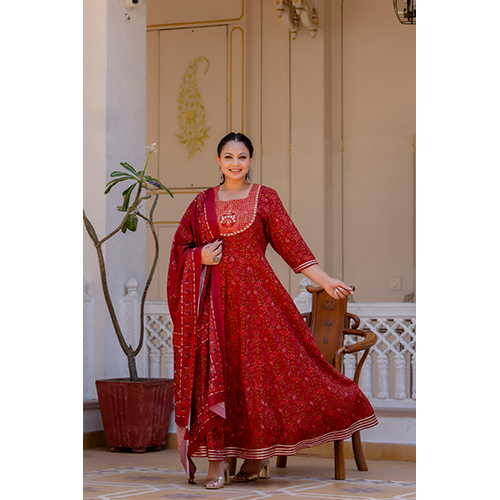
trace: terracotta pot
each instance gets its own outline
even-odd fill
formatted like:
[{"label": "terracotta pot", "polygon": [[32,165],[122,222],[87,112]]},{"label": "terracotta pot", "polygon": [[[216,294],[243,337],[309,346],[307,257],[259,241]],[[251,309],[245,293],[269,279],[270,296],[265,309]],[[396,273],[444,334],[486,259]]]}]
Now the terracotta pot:
[{"label": "terracotta pot", "polygon": [[173,400],[173,379],[141,379],[135,382],[125,379],[96,380],[99,403],[105,435],[107,445],[114,451],[127,451],[140,452],[160,450],[167,440],[169,426]]}]

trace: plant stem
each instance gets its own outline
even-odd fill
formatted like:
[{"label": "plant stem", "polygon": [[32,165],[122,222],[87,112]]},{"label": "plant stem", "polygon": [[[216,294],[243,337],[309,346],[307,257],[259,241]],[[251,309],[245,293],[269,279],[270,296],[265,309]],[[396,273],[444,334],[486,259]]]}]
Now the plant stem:
[{"label": "plant stem", "polygon": [[102,244],[113,236],[119,231],[122,229],[126,222],[129,216],[138,204],[141,192],[143,188],[143,184],[139,184],[138,192],[134,201],[126,213],[120,225],[113,231],[105,237],[100,241],[100,244]]},{"label": "plant stem", "polygon": [[[132,346],[127,346],[120,327],[108,288],[105,261],[102,250],[102,244],[123,228],[128,218],[140,201],[141,190],[146,186],[141,181],[138,185],[138,191],[134,201],[126,213],[120,225],[100,241],[95,230],[87,216],[83,210],[83,217],[85,226],[90,237],[94,244],[97,253],[103,292],[105,300],[118,341],[124,353],[127,357],[130,377],[131,381],[138,381],[138,376],[135,358],[140,351],[144,342],[144,313],[146,297],[155,272],[159,256],[159,241],[154,227],[153,216],[159,196],[157,192],[150,211],[150,218],[148,219],[138,212],[136,214],[149,223],[155,242],[155,257],[141,298],[140,317],[140,339],[137,349],[133,350]],[[148,155],[145,168],[143,173],[145,173],[151,152]]]},{"label": "plant stem", "polygon": [[[127,346],[120,327],[108,288],[105,261],[102,250],[102,244],[120,230],[124,225],[128,217],[139,201],[142,185],[139,185],[138,193],[132,205],[129,209],[121,223],[116,229],[99,242],[97,234],[90,221],[86,216],[85,211],[83,211],[83,215],[84,223],[88,233],[94,244],[97,253],[103,292],[105,300],[117,338],[122,349],[128,360],[130,378],[133,382],[138,380],[138,376],[136,367],[135,358],[139,350],[134,351],[131,346]],[[142,344],[142,329],[141,327],[141,346]]]},{"label": "plant stem", "polygon": [[149,151],[146,161],[145,166],[143,173],[145,175],[147,167],[149,160],[150,154],[151,156],[151,151]]},{"label": "plant stem", "polygon": [[89,220],[86,216],[84,211],[84,222],[86,229],[94,243],[97,254],[103,292],[105,300],[111,319],[115,331],[120,345],[127,358],[132,350],[131,346],[127,346],[123,336],[121,330],[115,311],[109,291],[104,257],[102,250],[102,242],[97,241],[97,236],[93,227]]},{"label": "plant stem", "polygon": [[154,227],[153,218],[154,211],[159,197],[158,193],[156,193],[155,198],[150,211],[150,216],[149,220],[140,213],[136,214],[150,224],[151,231],[153,235],[155,243],[155,255],[150,272],[149,276],[144,289],[141,301],[140,316],[140,342],[135,352],[136,356],[142,347],[144,335],[144,312],[146,296],[154,275],[158,260],[159,254],[159,241]]}]

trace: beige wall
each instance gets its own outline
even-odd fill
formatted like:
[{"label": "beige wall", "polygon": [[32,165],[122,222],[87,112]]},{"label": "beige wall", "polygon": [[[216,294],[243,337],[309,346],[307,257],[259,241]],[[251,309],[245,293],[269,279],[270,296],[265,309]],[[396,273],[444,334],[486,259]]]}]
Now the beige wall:
[{"label": "beige wall", "polygon": [[[344,149],[343,162],[344,184],[344,278],[360,287],[357,301],[401,302],[406,294],[414,293],[413,247],[414,243],[413,202],[413,140],[415,133],[415,26],[402,26],[396,19],[391,2],[368,0],[350,0],[344,2],[343,31],[343,113],[342,117]],[[391,278],[401,278],[402,287],[401,291],[390,291]]]},{"label": "beige wall", "polygon": [[[155,217],[162,247],[160,264],[150,296],[151,300],[165,300],[165,277],[173,234],[183,212],[196,193],[218,181],[214,147],[222,135],[230,130],[246,132],[254,143],[254,180],[277,190],[297,226],[326,271],[357,286],[356,302],[401,301],[413,290],[413,138],[415,131],[415,28],[399,25],[391,4],[383,0],[309,0],[309,5],[317,9],[320,25],[315,39],[303,27],[294,41],[278,17],[272,0],[237,1],[221,0],[210,2],[211,10],[200,0],[188,0],[184,11],[176,11],[173,0],[151,0],[148,4],[148,143],[157,142],[161,151],[153,168],[167,186],[176,186],[175,200],[163,195]],[[197,71],[197,81],[210,131],[204,147],[193,159],[182,158],[178,143],[167,143],[178,125],[177,117],[166,102],[178,99],[182,75],[195,54],[203,55],[205,47],[213,62],[207,72]],[[295,296],[301,275],[295,276],[271,249],[269,259],[286,288]],[[213,26],[226,27],[225,43],[215,46]],[[402,290],[389,291],[391,278],[402,278]],[[215,70],[217,60],[226,61],[226,71]],[[192,34],[193,43],[174,43],[167,40],[186,39]],[[226,105],[219,104],[222,95],[226,95]],[[219,106],[209,107],[216,100]]]}]

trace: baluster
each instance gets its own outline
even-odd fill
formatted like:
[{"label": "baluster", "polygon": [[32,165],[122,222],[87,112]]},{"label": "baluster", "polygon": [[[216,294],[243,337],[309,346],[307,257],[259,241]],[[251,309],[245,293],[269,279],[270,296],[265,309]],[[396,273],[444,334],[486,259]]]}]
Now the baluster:
[{"label": "baluster", "polygon": [[388,355],[384,352],[378,356],[377,362],[379,375],[379,384],[377,398],[382,399],[390,399],[389,378],[389,365],[390,361]]},{"label": "baluster", "polygon": [[155,349],[150,351],[149,360],[150,358],[150,373],[151,378],[160,378],[161,376],[161,352],[159,349]]},{"label": "baluster", "polygon": [[306,277],[303,277],[299,283],[299,288],[300,292],[298,296],[294,298],[294,302],[301,314],[306,313],[311,311],[312,303],[312,295],[307,291],[306,287],[314,283]]},{"label": "baluster", "polygon": [[169,378],[174,378],[174,361],[173,336],[173,324],[170,315],[165,316],[165,329],[164,344],[166,347],[166,352],[165,356],[166,362],[166,376]]},{"label": "baluster", "polygon": [[373,391],[372,371],[373,359],[372,353],[370,352],[366,359],[361,372],[360,388],[367,398],[372,399],[374,398]]},{"label": "baluster", "polygon": [[169,355],[168,355],[166,357],[166,377],[169,378],[174,378],[174,363],[173,356]]},{"label": "baluster", "polygon": [[407,399],[406,382],[406,358],[403,353],[400,352],[395,355],[395,372],[396,376],[395,387],[395,399]]},{"label": "baluster", "polygon": [[155,327],[154,329],[153,323],[158,322],[158,317],[153,315],[146,315],[145,321],[146,327],[146,331],[148,335],[146,342],[149,349],[149,362],[150,376],[153,378],[161,378],[161,359],[162,355],[160,347],[159,347],[152,341],[157,337],[157,333]]},{"label": "baluster", "polygon": [[416,401],[416,353],[414,353],[411,359],[412,371],[412,381],[411,398]]},{"label": "baluster", "polygon": [[355,373],[357,363],[357,359],[356,354],[346,354],[344,357],[344,373],[349,379],[353,380]]},{"label": "baluster", "polygon": [[[122,297],[122,310],[121,314],[122,320],[122,331],[124,339],[127,345],[136,346],[139,339],[140,321],[139,314],[140,316],[139,303],[140,298],[138,292],[139,286],[138,282],[133,278],[130,278],[125,285],[126,293],[124,297]],[[128,364],[126,356],[122,356],[122,366],[123,376],[128,375]],[[138,372],[142,374],[142,364],[139,362],[140,356],[136,358]]]}]

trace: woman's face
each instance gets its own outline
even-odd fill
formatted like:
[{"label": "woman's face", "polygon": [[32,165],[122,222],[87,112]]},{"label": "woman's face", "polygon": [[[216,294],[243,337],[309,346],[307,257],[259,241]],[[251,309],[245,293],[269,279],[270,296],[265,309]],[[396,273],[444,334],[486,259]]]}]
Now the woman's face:
[{"label": "woman's face", "polygon": [[250,166],[252,159],[247,148],[244,143],[235,141],[229,141],[222,149],[220,157],[217,155],[217,160],[225,177],[226,180],[244,180]]}]

